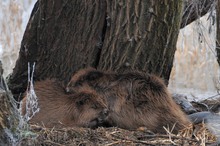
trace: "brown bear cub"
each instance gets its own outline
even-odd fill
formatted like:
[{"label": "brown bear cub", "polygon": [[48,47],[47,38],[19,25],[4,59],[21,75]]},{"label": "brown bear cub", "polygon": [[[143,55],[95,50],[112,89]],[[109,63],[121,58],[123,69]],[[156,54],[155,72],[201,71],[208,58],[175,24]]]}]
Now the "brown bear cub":
[{"label": "brown bear cub", "polygon": [[[43,125],[46,127],[59,127],[57,128],[66,127],[85,127],[94,128],[101,124],[104,121],[108,114],[108,112],[105,99],[99,95],[93,90],[89,88],[81,88],[77,93],[71,94],[65,94],[65,90],[59,81],[51,80],[48,79],[44,81],[39,81],[35,83],[34,88],[36,94],[38,98],[38,102],[40,110],[33,118],[28,121],[31,123]],[[23,116],[26,112],[26,96],[23,100],[22,109]]]},{"label": "brown bear cub", "polygon": [[169,128],[173,133],[177,133],[181,129],[190,124],[190,122],[186,116],[182,111],[179,106],[175,103],[168,91],[167,88],[162,79],[161,79],[156,76],[149,74],[137,72],[131,72],[119,74],[113,73],[107,73],[93,69],[94,68],[87,68],[79,71],[72,77],[66,88],[66,92],[72,93],[85,87],[90,87],[106,98],[109,110],[109,115],[107,121],[110,125],[115,126],[126,129],[136,129],[143,126],[150,130],[154,132],[161,133],[165,133],[165,129],[163,127]]}]

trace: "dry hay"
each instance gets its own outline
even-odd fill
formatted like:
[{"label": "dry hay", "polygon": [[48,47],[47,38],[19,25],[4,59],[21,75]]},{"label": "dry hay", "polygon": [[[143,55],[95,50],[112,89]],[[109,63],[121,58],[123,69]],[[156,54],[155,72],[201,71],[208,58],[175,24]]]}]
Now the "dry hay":
[{"label": "dry hay", "polygon": [[199,125],[187,127],[177,135],[170,134],[164,135],[154,134],[148,131],[142,127],[135,131],[130,131],[114,127],[110,128],[105,128],[101,127],[96,129],[82,128],[72,128],[56,129],[46,128],[34,125],[31,125],[30,130],[36,134],[33,138],[33,133],[29,135],[27,134],[25,138],[22,139],[19,143],[19,145],[31,145],[64,146],[68,146],[72,145],[77,146],[77,145],[84,146],[93,146],[99,145],[112,146],[116,146],[118,145],[123,146],[132,145],[130,146],[137,145],[139,146],[144,145],[197,145],[210,145],[216,143],[216,137],[211,134],[204,126],[204,124],[199,124]]}]

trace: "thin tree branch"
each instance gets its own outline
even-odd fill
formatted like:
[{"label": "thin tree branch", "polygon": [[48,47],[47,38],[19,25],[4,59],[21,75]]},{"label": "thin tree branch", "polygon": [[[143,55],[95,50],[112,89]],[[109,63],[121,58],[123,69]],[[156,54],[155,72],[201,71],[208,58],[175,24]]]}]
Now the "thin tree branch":
[{"label": "thin tree branch", "polygon": [[197,19],[203,16],[209,12],[213,10],[214,10],[216,4],[216,0],[184,0],[184,7],[182,19],[181,28],[182,28],[191,23]]}]

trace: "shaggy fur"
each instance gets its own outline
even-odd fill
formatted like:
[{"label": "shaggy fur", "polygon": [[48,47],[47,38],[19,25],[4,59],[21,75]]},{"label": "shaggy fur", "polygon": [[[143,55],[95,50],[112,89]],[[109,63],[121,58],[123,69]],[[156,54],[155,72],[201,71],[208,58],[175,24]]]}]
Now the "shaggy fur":
[{"label": "shaggy fur", "polygon": [[[60,82],[53,80],[48,80],[36,82],[34,87],[38,100],[40,110],[30,121],[30,123],[41,124],[47,127],[88,127],[92,128],[95,127],[104,121],[108,113],[105,99],[99,95],[93,90],[89,88],[82,88],[78,92],[73,94],[69,94],[65,93],[65,89]],[[24,116],[26,112],[26,96],[23,100],[22,112]]]},{"label": "shaggy fur", "polygon": [[79,71],[75,74],[67,85],[66,90],[71,93],[75,92],[81,89],[81,88],[89,86],[95,90],[100,94],[106,98],[110,112],[108,117],[107,122],[114,126],[117,126],[126,129],[135,129],[139,127],[144,126],[150,130],[154,132],[164,133],[165,131],[163,127],[169,127],[170,130],[174,126],[173,132],[175,133],[179,130],[190,124],[190,122],[186,116],[181,110],[179,106],[174,102],[165,85],[163,80],[154,75],[146,74],[138,72],[129,72],[121,74],[111,73],[107,73],[93,69],[94,68],[88,68]]}]

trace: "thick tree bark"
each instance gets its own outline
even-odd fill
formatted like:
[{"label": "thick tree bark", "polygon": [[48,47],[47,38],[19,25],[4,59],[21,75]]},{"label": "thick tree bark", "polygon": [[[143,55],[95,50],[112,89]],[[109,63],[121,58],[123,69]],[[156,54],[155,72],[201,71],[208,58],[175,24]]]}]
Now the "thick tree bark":
[{"label": "thick tree bark", "polygon": [[164,78],[168,83],[170,72],[172,67],[177,37],[179,31],[182,13],[182,7],[183,1],[174,1],[166,0],[162,1],[156,0],[150,0],[146,1],[142,0],[132,1],[133,0],[125,1],[121,0],[109,1],[97,0],[93,1],[79,0],[72,1],[50,0],[47,1],[39,0],[36,4],[33,10],[22,40],[19,56],[12,74],[9,79],[9,87],[14,95],[18,98],[19,95],[26,90],[27,82],[27,65],[29,61],[32,65],[36,61],[35,80],[39,80],[47,78],[56,78],[67,82],[73,73],[81,68],[90,66],[106,70],[110,70],[119,71],[127,69],[134,69],[146,71],[156,74]]},{"label": "thick tree bark", "polygon": [[10,88],[13,93],[18,95],[26,90],[27,82],[27,65],[29,61],[31,63],[36,62],[35,79],[38,80],[46,78],[57,78],[61,80],[68,80],[74,71],[87,66],[97,66],[97,59],[99,57],[102,38],[102,34],[105,18],[105,1],[101,0],[92,1],[78,0],[73,1],[63,0],[65,1],[57,0],[58,1],[50,0],[47,1],[39,0],[35,5],[34,9],[25,31],[21,45],[19,56],[16,65],[8,83]]},{"label": "thick tree bark", "polygon": [[22,42],[19,57],[12,75],[9,80],[9,86],[14,94],[18,94],[26,89],[27,77],[27,62],[31,63],[36,62],[35,79],[38,80],[46,78],[57,78],[61,80],[68,81],[71,75],[79,69],[87,66],[91,66],[107,70],[111,70],[120,71],[118,69],[129,68],[147,71],[158,74],[163,77],[168,81],[170,72],[172,67],[173,58],[175,50],[175,46],[180,24],[180,19],[182,7],[182,1],[174,1],[166,0],[162,2],[158,1],[105,1],[101,0],[91,1],[83,1],[79,0],[73,1],[55,1],[49,0],[47,1],[39,0],[35,7],[25,32]]},{"label": "thick tree bark", "polygon": [[99,68],[106,70],[110,69],[117,71],[124,68],[130,68],[138,70],[142,70],[159,75],[168,81],[173,62],[174,53],[176,49],[176,43],[179,30],[180,26],[182,5],[182,1],[176,1],[164,0],[163,2],[159,1],[150,0],[148,1],[127,1],[123,2],[111,1],[107,1],[107,19],[107,28],[104,43],[102,50],[99,64]]}]

